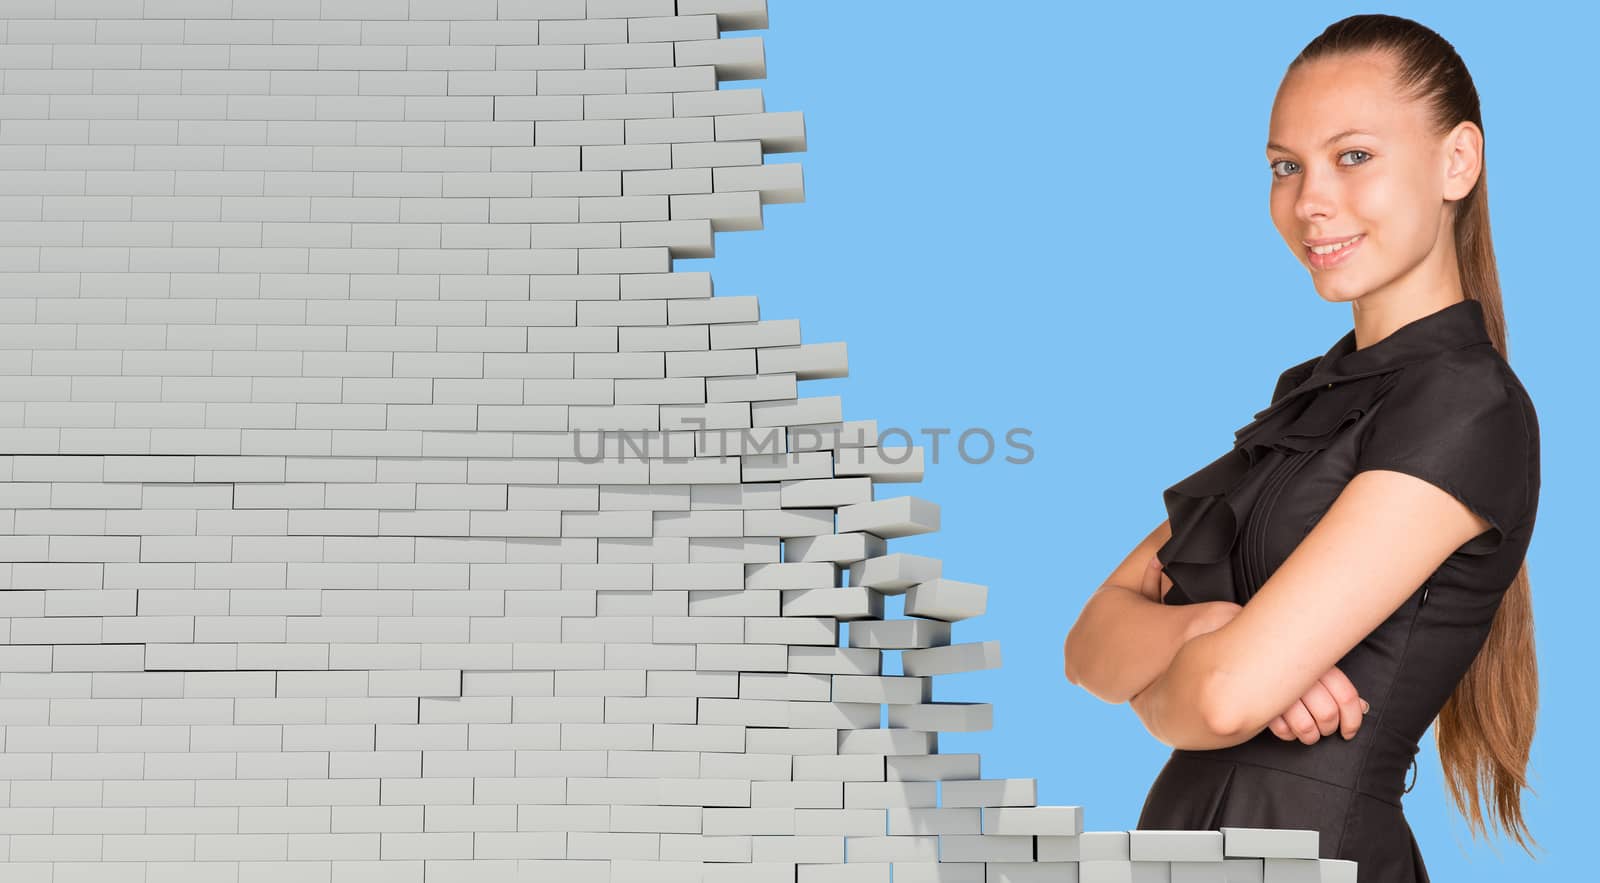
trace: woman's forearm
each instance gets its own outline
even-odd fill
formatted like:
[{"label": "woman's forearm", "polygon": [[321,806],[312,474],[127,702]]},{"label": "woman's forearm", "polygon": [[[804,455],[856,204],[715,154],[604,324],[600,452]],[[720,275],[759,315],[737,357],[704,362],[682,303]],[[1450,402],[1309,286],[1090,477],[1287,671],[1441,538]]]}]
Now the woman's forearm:
[{"label": "woman's forearm", "polygon": [[1211,682],[1208,660],[1214,651],[1212,634],[1198,635],[1180,647],[1171,665],[1146,688],[1130,700],[1130,705],[1151,734],[1161,742],[1173,748],[1191,750],[1213,750],[1232,746],[1247,740],[1240,735],[1224,733],[1208,716],[1208,704],[1211,700],[1205,695]]},{"label": "woman's forearm", "polygon": [[1104,701],[1120,705],[1142,691],[1167,669],[1184,643],[1196,634],[1206,612],[1200,604],[1166,606],[1133,589],[1109,584],[1091,597],[1068,635],[1063,649],[1067,679]]}]

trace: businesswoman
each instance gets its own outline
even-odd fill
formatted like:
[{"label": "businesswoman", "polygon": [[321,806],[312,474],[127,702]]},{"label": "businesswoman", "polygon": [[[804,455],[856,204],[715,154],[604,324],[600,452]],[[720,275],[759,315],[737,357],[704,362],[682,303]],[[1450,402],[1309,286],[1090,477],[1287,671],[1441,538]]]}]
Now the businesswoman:
[{"label": "businesswoman", "polygon": [[1349,305],[1354,327],[1326,351],[1280,372],[1267,407],[1236,432],[1232,450],[1162,493],[1168,518],[1145,538],[1088,601],[1064,644],[1066,677],[1106,701],[1129,702],[1153,736],[1175,749],[1146,796],[1139,829],[1215,829],[1223,826],[1316,829],[1321,857],[1357,860],[1362,883],[1413,883],[1430,879],[1400,804],[1421,738],[1432,723],[1450,793],[1476,834],[1483,826],[1480,793],[1499,823],[1523,843],[1521,804],[1538,700],[1526,553],[1534,527],[1539,491],[1539,434],[1534,405],[1507,361],[1506,332],[1489,224],[1483,123],[1473,80],[1453,47],[1434,31],[1403,17],[1358,14],[1331,25],[1291,62],[1273,103],[1266,148],[1272,221],[1324,301]]}]

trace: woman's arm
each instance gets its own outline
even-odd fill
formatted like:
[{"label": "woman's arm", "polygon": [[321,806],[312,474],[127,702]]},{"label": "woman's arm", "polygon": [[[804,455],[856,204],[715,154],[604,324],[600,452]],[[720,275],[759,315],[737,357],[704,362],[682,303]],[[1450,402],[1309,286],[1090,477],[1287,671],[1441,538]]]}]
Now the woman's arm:
[{"label": "woman's arm", "polygon": [[1403,604],[1454,551],[1489,528],[1488,522],[1446,491],[1414,476],[1387,469],[1358,472],[1314,527],[1229,624],[1186,643],[1174,657],[1169,669],[1131,702],[1151,733],[1164,743],[1178,748],[1203,749],[1226,747],[1249,740]]},{"label": "woman's arm", "polygon": [[1128,702],[1149,732],[1159,741],[1173,748],[1191,750],[1209,750],[1229,747],[1246,740],[1227,730],[1227,725],[1217,719],[1216,703],[1207,701],[1208,671],[1203,665],[1193,662],[1198,656],[1203,660],[1208,649],[1214,644],[1216,632],[1200,635],[1180,647],[1168,668]]},{"label": "woman's arm", "polygon": [[1147,570],[1156,550],[1171,537],[1170,522],[1164,520],[1130,553],[1087,602],[1064,642],[1064,669],[1067,679],[1104,701],[1119,704],[1129,700],[1169,666],[1176,652],[1189,639],[1219,626],[1215,605],[1198,604],[1167,607],[1160,602],[1173,582],[1162,573],[1158,582],[1150,579]]},{"label": "woman's arm", "polygon": [[1067,679],[1108,703],[1123,704],[1147,687],[1169,667],[1182,646],[1191,639],[1215,628],[1215,604],[1162,605],[1135,589],[1107,583],[1092,596],[1067,637],[1064,651]]}]

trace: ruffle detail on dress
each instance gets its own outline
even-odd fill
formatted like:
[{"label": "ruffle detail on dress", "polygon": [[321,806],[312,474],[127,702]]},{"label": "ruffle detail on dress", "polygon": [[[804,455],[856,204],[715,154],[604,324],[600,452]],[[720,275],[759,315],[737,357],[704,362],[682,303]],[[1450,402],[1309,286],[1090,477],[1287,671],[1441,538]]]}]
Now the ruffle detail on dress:
[{"label": "ruffle detail on dress", "polygon": [[1282,480],[1277,467],[1288,457],[1325,448],[1349,424],[1372,412],[1399,369],[1452,351],[1477,347],[1492,347],[1480,303],[1465,299],[1405,324],[1369,346],[1358,349],[1352,328],[1321,356],[1293,365],[1281,374],[1269,405],[1236,432],[1233,450],[1162,492],[1173,535],[1156,553],[1174,584],[1165,597],[1168,604],[1227,599],[1242,604],[1247,579],[1233,571],[1239,556],[1230,555],[1260,495]]},{"label": "ruffle detail on dress", "polygon": [[1363,416],[1368,406],[1359,397],[1364,384],[1343,384],[1318,395],[1289,394],[1255,415],[1255,420],[1236,431],[1234,449],[1162,492],[1173,535],[1156,552],[1173,584],[1164,603],[1177,604],[1221,600],[1244,604],[1230,554],[1261,494],[1272,484],[1276,465],[1292,454],[1326,448],[1344,427]]}]

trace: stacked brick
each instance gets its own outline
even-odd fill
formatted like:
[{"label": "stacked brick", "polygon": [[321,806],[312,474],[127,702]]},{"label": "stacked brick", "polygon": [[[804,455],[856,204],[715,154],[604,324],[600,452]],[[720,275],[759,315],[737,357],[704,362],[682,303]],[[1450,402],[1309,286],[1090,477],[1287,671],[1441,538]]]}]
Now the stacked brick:
[{"label": "stacked brick", "polygon": [[766,76],[762,38],[722,33],[768,27],[764,0],[6,0],[0,7],[0,320],[0,671],[0,880],[8,881],[954,881],[1353,881],[1351,864],[1316,860],[1314,833],[1285,831],[1084,832],[1081,807],[1037,807],[1034,781],[983,779],[977,754],[939,754],[938,733],[990,728],[989,704],[935,700],[936,676],[999,666],[996,642],[955,640],[955,624],[984,613],[987,587],[944,577],[937,560],[887,551],[888,540],[938,529],[938,507],[917,497],[873,498],[876,484],[920,481],[922,452],[880,449],[871,421],[844,421],[838,398],[800,398],[799,381],[845,375],[844,344],[802,343],[796,320],[761,320],[754,297],[714,297],[707,274],[674,271],[673,258],[712,257],[715,232],[760,229],[764,205],[802,201],[799,165],[764,163],[765,154],[805,149],[802,116],[765,110],[759,89],[719,89],[720,83]]}]

